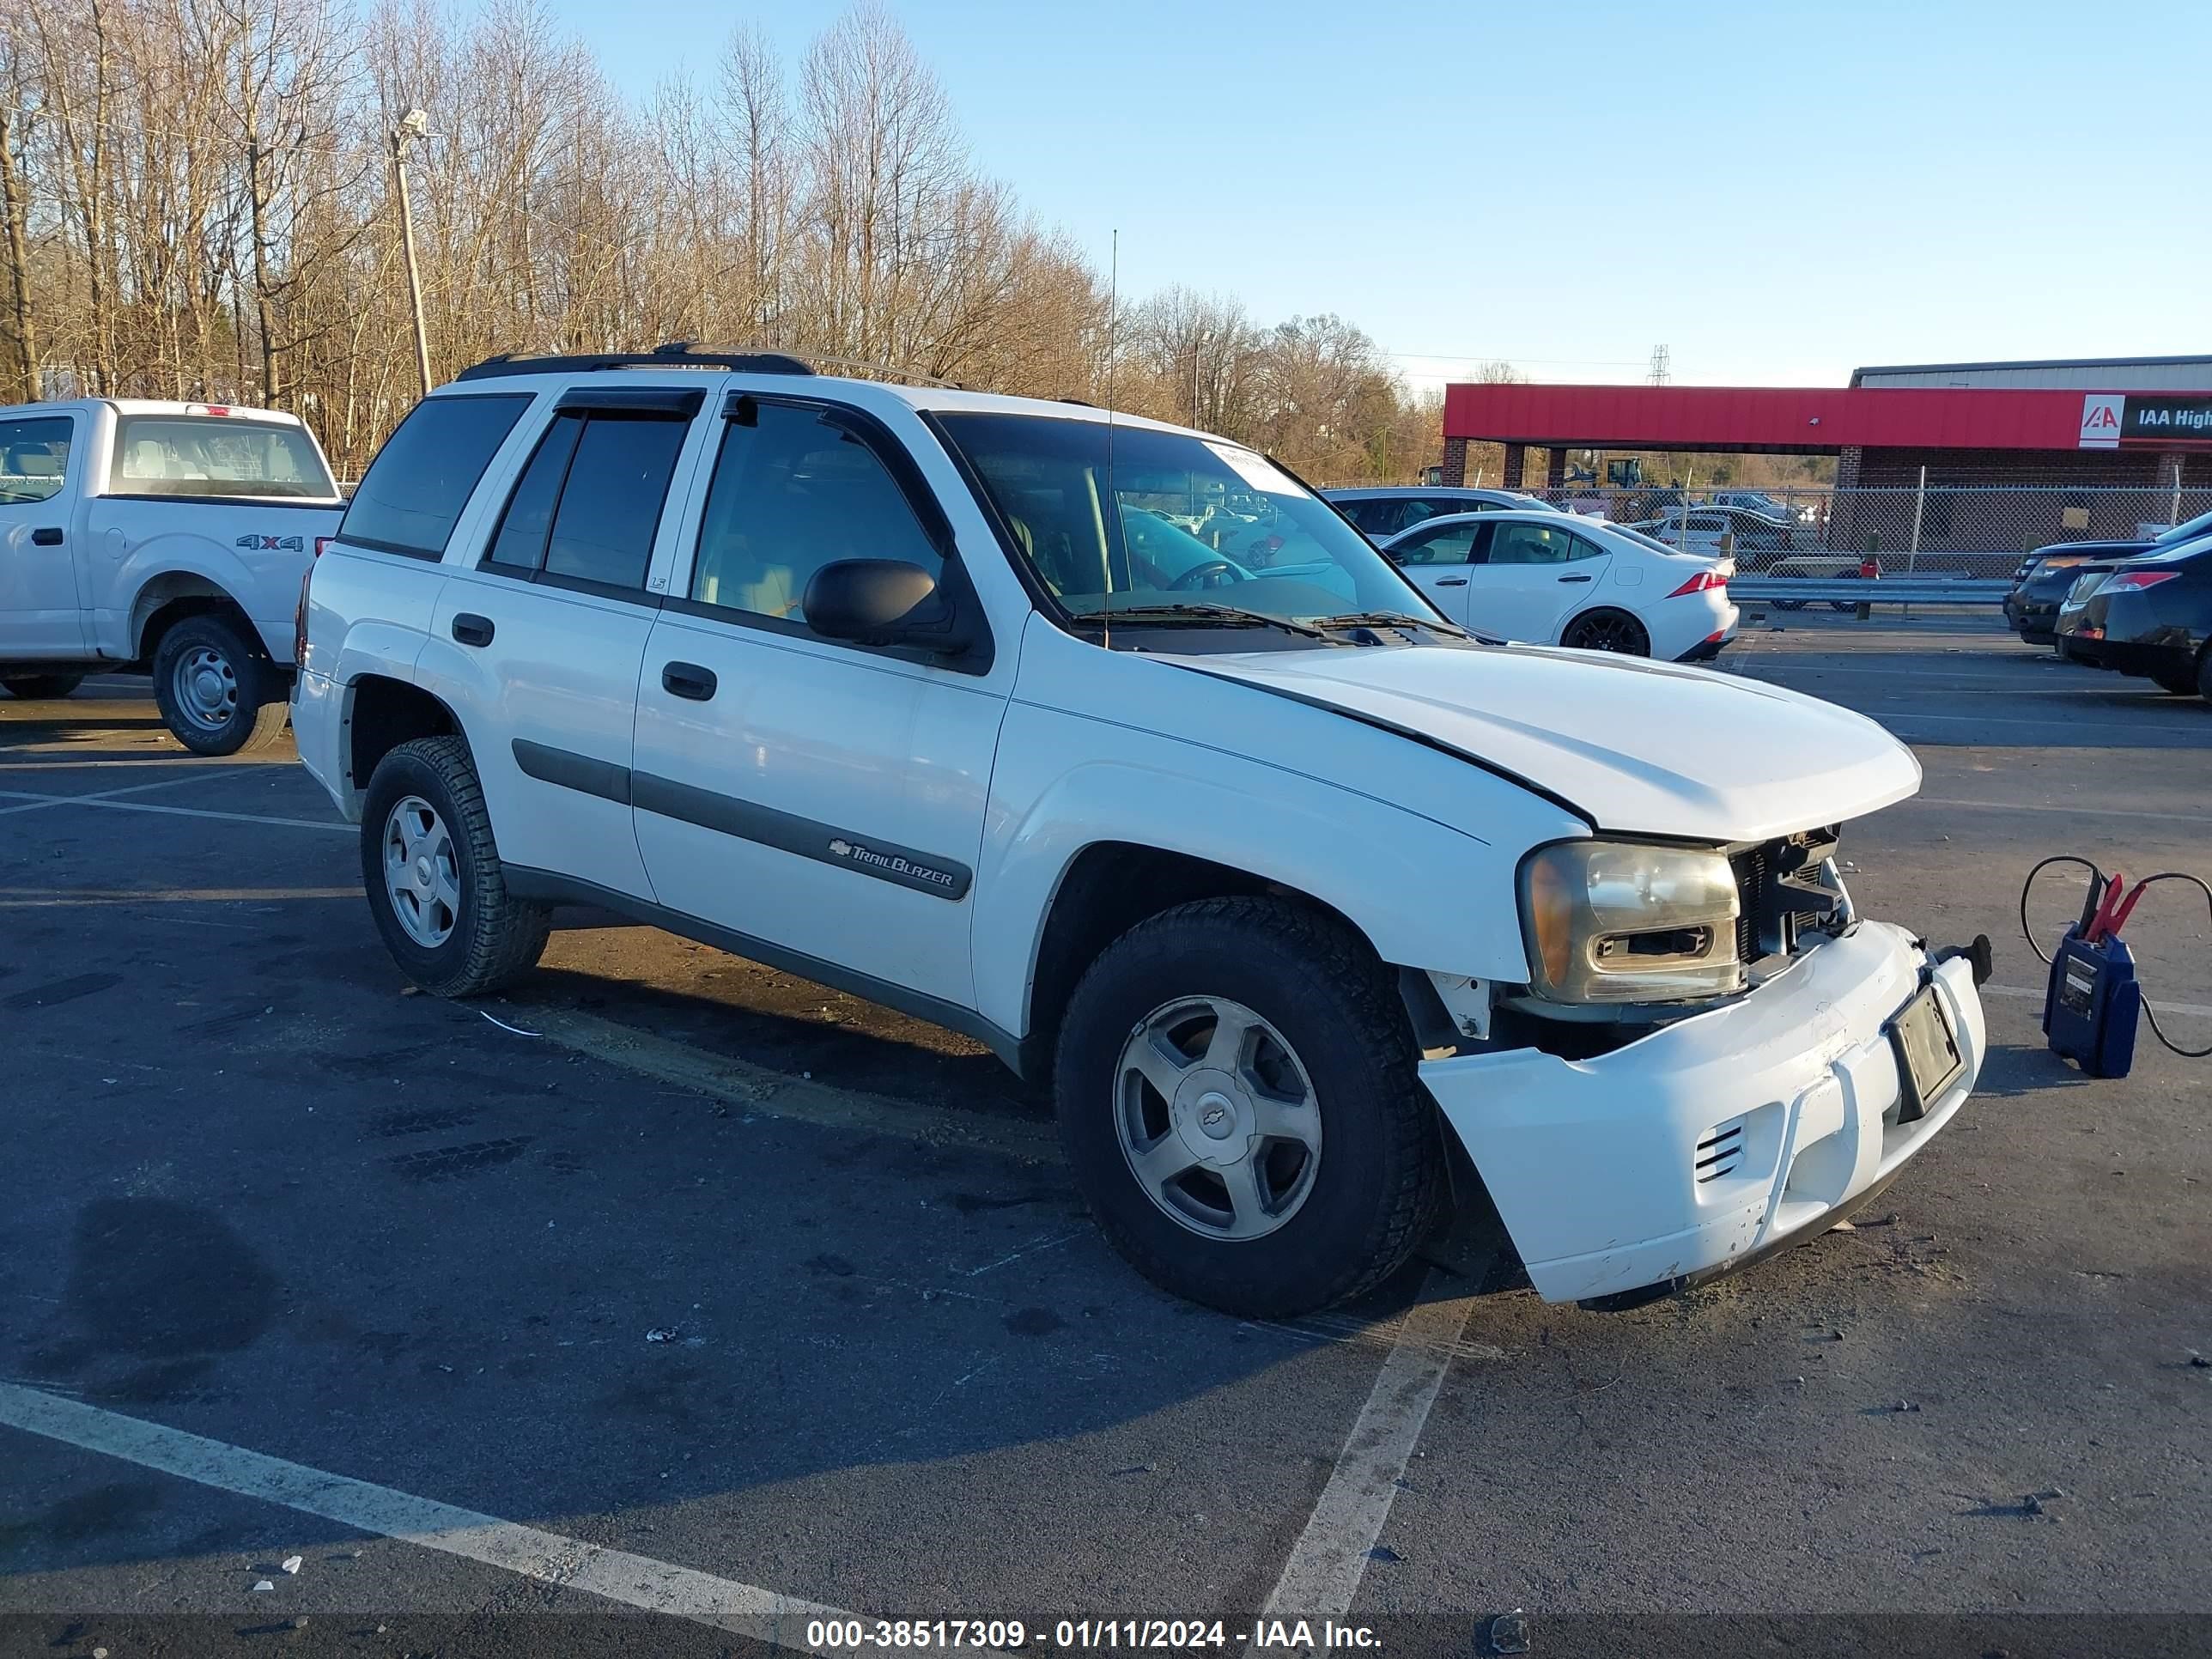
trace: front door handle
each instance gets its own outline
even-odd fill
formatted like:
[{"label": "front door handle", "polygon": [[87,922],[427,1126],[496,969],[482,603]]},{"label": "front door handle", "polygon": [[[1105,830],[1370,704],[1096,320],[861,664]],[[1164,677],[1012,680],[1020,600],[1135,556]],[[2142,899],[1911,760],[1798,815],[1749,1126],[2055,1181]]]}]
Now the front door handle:
[{"label": "front door handle", "polygon": [[718,678],[711,670],[697,665],[679,661],[672,661],[664,665],[661,680],[664,689],[673,696],[689,700],[704,702],[713,698],[718,687]]},{"label": "front door handle", "polygon": [[459,642],[473,647],[484,647],[491,643],[495,634],[495,626],[491,619],[472,613],[456,613],[452,619],[450,626],[453,637]]},{"label": "front door handle", "polygon": [[1590,575],[1585,574],[1564,575],[1557,579],[1560,583],[1586,583],[1594,580]]},{"label": "front door handle", "polygon": [[45,526],[33,529],[30,538],[33,544],[43,546],[61,545],[64,540],[64,532],[61,528],[54,526]]},{"label": "front door handle", "polygon": [[1436,586],[1441,587],[1451,587],[1464,586],[1468,585],[1468,579],[1464,577],[1439,579]]}]

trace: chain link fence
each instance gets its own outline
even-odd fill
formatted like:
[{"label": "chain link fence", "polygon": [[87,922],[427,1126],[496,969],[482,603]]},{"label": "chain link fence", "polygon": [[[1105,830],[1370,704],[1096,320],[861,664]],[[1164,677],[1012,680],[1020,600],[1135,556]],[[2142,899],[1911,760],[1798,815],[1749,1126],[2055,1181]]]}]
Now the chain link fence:
[{"label": "chain link fence", "polygon": [[1989,579],[2010,576],[2027,550],[2068,542],[2143,538],[2212,509],[2212,487],[1930,486],[1693,490],[1666,487],[1528,489],[1525,492],[1577,512],[1633,526],[1673,545],[1716,553],[1730,545],[1741,574],[1819,577],[1856,570],[1871,552],[1882,574],[1951,575]]}]

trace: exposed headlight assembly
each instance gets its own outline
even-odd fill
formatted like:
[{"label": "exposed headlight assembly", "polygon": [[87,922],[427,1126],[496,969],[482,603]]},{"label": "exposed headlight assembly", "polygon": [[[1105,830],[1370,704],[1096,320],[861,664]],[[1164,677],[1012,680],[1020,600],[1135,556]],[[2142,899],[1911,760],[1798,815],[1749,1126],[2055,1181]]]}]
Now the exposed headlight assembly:
[{"label": "exposed headlight assembly", "polygon": [[1532,852],[1520,867],[1520,902],[1533,990],[1540,997],[1562,1003],[1609,1004],[1698,1000],[1735,993],[1746,984],[1735,927],[1741,909],[1735,876],[1726,855],[1714,850],[1586,840],[1557,843]]}]

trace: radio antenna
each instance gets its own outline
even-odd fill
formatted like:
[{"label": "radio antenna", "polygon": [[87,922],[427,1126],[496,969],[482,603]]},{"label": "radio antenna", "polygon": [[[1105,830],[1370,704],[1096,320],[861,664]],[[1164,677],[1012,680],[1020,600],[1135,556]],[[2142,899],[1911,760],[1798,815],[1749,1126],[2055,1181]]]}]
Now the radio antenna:
[{"label": "radio antenna", "polygon": [[1104,513],[1111,518],[1102,517],[1101,524],[1105,601],[1102,608],[1102,647],[1110,650],[1110,615],[1112,605],[1112,541],[1119,526],[1119,510],[1114,476],[1115,386],[1116,361],[1118,355],[1118,227],[1112,229],[1109,258],[1109,304],[1108,357],[1106,368],[1106,468]]}]

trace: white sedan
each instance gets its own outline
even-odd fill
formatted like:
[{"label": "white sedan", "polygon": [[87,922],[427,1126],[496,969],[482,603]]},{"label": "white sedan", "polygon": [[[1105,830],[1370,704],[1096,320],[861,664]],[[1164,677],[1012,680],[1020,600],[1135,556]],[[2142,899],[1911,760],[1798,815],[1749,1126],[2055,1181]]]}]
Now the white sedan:
[{"label": "white sedan", "polygon": [[1676,550],[1623,527],[1549,512],[1496,511],[1429,519],[1382,544],[1383,552],[1453,620],[1476,631],[1514,640],[1680,661],[1710,661],[1736,634],[1739,615],[1726,590],[1734,566],[1728,560]]}]

